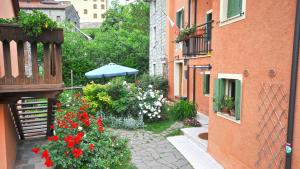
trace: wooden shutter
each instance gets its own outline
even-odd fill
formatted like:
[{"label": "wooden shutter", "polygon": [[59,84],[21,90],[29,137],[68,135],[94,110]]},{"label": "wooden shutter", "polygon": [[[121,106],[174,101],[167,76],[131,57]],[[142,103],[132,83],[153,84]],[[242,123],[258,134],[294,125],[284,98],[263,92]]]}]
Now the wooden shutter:
[{"label": "wooden shutter", "polygon": [[241,81],[239,80],[235,80],[235,114],[236,120],[240,120],[240,116],[241,102]]},{"label": "wooden shutter", "polygon": [[223,79],[215,79],[214,82],[214,87],[213,102],[213,109],[215,112],[219,112],[221,107],[221,103],[224,96],[224,90]]},{"label": "wooden shutter", "polygon": [[230,18],[234,16],[239,15],[242,11],[242,4],[243,0],[228,0],[227,9],[227,18]]}]

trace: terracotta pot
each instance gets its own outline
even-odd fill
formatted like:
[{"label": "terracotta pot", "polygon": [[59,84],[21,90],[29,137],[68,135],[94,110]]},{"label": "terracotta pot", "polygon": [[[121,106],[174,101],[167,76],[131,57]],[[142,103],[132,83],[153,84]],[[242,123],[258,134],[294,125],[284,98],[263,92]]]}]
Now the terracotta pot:
[{"label": "terracotta pot", "polygon": [[221,110],[221,112],[225,113],[230,114],[230,109],[226,107],[223,107]]}]

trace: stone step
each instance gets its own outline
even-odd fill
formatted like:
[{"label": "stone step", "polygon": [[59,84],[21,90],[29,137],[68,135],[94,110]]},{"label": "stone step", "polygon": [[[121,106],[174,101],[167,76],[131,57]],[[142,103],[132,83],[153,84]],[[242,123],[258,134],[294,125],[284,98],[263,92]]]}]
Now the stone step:
[{"label": "stone step", "polygon": [[217,161],[204,150],[197,145],[192,141],[185,136],[176,136],[172,137],[168,137],[167,140],[180,152],[193,167],[195,169],[224,169]]},{"label": "stone step", "polygon": [[207,133],[208,131],[209,130],[205,127],[194,127],[190,128],[184,128],[180,130],[183,132],[184,136],[185,136],[195,143],[197,145],[202,149],[205,151],[207,151],[208,140],[201,139],[197,136],[199,136],[199,134],[203,133]]}]

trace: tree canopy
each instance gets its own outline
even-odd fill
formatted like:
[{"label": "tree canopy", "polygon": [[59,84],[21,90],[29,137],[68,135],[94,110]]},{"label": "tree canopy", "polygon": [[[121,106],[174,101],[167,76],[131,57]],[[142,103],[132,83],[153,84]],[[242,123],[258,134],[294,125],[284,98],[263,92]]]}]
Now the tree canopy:
[{"label": "tree canopy", "polygon": [[79,32],[75,32],[65,31],[65,40],[63,46],[63,75],[66,86],[70,86],[71,80],[70,71],[73,69],[74,85],[85,85],[88,81],[84,75],[87,72],[111,62],[122,65],[138,69],[142,73],[148,72],[149,40],[149,4],[145,2],[140,2],[134,3],[125,6],[116,4],[105,13],[106,20],[101,24],[100,28],[82,30],[94,39],[90,41],[85,40]]}]

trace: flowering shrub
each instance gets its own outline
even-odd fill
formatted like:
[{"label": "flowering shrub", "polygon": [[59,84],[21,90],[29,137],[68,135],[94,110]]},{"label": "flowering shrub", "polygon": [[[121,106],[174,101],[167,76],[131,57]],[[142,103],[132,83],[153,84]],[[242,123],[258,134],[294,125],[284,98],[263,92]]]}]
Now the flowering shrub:
[{"label": "flowering shrub", "polygon": [[140,114],[144,115],[144,118],[149,121],[153,121],[157,120],[161,118],[161,113],[163,105],[165,102],[166,101],[161,91],[159,90],[154,90],[152,85],[149,85],[147,90],[145,90],[139,89],[139,93],[138,93],[137,97],[139,101]]},{"label": "flowering shrub", "polygon": [[196,127],[200,127],[203,125],[195,118],[190,118],[183,120],[183,122],[185,126]]},{"label": "flowering shrub", "polygon": [[58,109],[56,115],[56,121],[54,125],[49,128],[54,130],[55,135],[48,138],[47,144],[35,147],[32,150],[33,153],[40,154],[45,161],[45,166],[50,167],[54,166],[58,168],[72,169],[79,168],[120,168],[123,166],[127,166],[130,160],[130,151],[127,147],[127,141],[119,138],[104,130],[101,118],[90,115],[87,111],[89,105],[84,103],[79,106],[81,107],[76,106],[65,109]]},{"label": "flowering shrub", "polygon": [[94,112],[98,111],[102,112],[106,115],[113,115],[117,117],[125,117],[132,116],[137,117],[139,109],[136,105],[137,101],[136,95],[137,89],[134,84],[130,84],[125,81],[121,78],[116,78],[104,85],[92,83],[87,85],[83,90],[84,96],[88,102],[90,102]]}]

